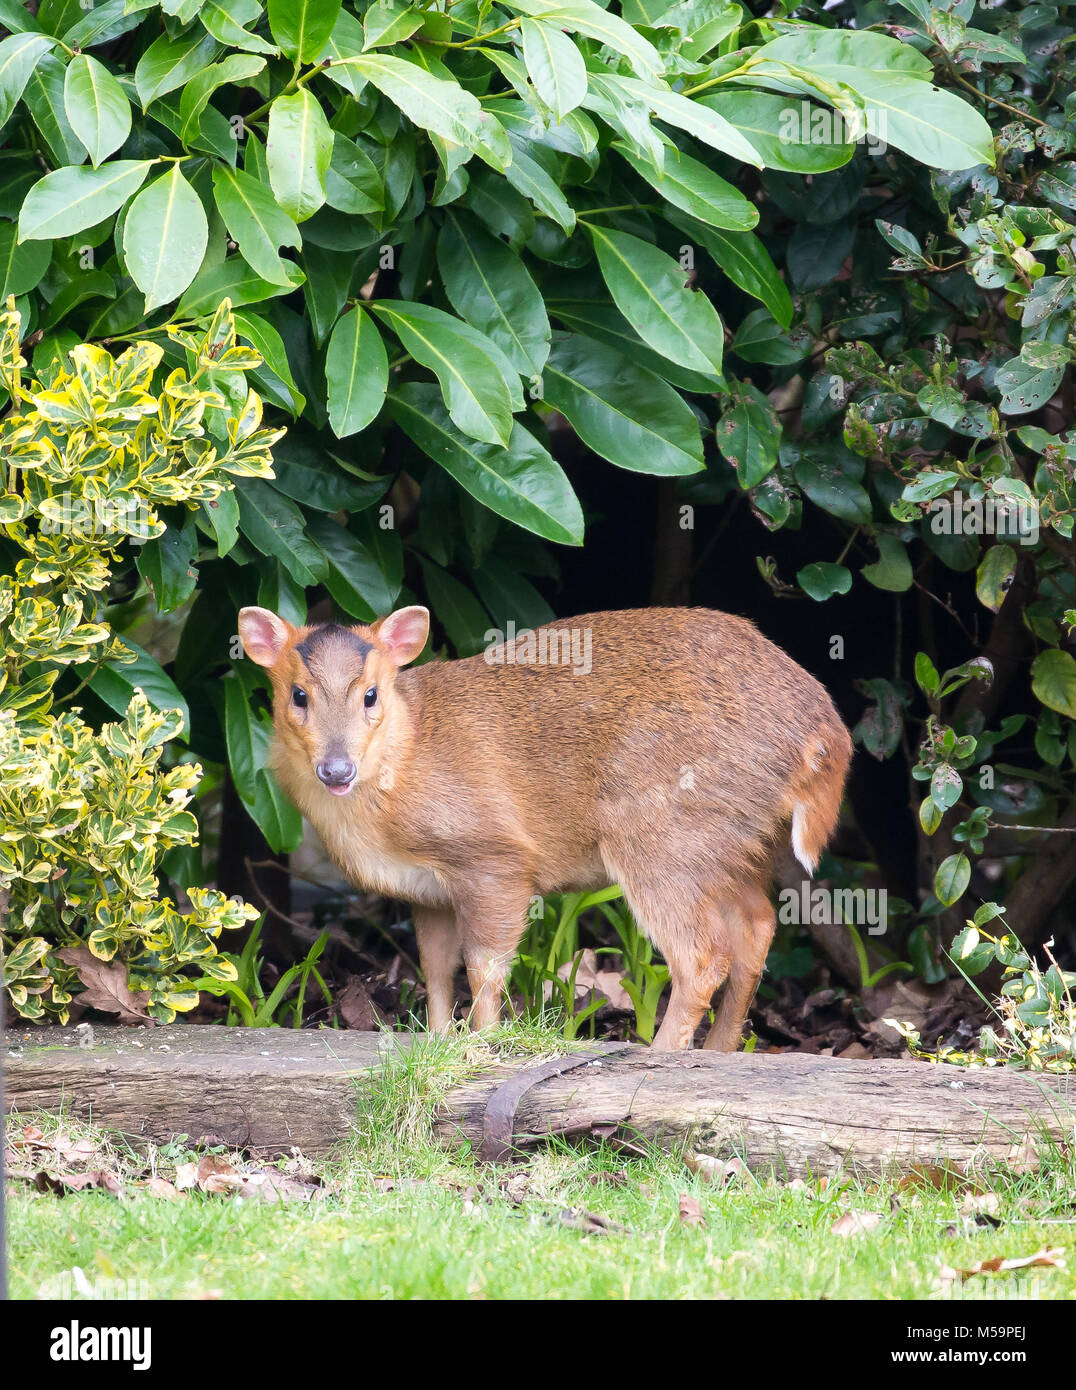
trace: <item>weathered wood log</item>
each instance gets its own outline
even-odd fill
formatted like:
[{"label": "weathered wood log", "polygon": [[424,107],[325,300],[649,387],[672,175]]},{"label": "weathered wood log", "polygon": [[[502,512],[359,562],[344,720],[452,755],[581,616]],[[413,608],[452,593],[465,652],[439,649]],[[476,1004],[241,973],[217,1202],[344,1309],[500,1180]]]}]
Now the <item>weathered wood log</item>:
[{"label": "weathered wood log", "polygon": [[[963,1162],[980,1156],[1027,1159],[1029,1140],[1071,1138],[1076,1114],[1076,1078],[1035,1076],[1000,1068],[984,1071],[901,1061],[850,1061],[804,1054],[660,1054],[632,1047],[597,1050],[606,1054],[558,1074],[524,1059],[499,1065],[452,1089],[434,1123],[439,1138],[494,1153],[525,1151],[553,1135],[651,1142],[721,1158],[740,1155],[752,1169],[795,1176],[847,1167],[874,1174],[937,1162]],[[165,1142],[175,1134],[286,1153],[293,1145],[314,1156],[348,1135],[357,1109],[357,1088],[411,1040],[407,1035],[336,1031],[251,1030],[183,1025],[149,1030],[96,1027],[90,1040],[76,1028],[9,1031],[4,1059],[7,1104],[18,1111],[66,1109],[143,1141]]]},{"label": "weathered wood log", "polygon": [[287,1153],[293,1145],[312,1155],[322,1153],[347,1134],[356,1113],[356,1084],[376,1067],[399,1035],[337,1030],[248,1029],[179,1024],[173,1027],[139,1028],[95,1027],[91,1030],[51,1027],[7,1031],[5,1042],[5,1099],[10,1109],[64,1111],[122,1132],[134,1142],[167,1142],[173,1135]]},{"label": "weathered wood log", "polygon": [[[875,1176],[921,1164],[958,1163],[985,1156],[1001,1159],[1028,1159],[1028,1146],[1071,1137],[1076,1110],[1076,1076],[1036,1076],[1005,1069],[976,1070],[908,1061],[852,1061],[800,1053],[715,1055],[707,1053],[664,1054],[633,1047],[543,1081],[519,1099],[514,1118],[514,1147],[522,1150],[553,1135],[648,1140],[667,1148],[688,1145],[697,1153],[722,1158],[740,1156],[753,1171],[793,1176],[833,1172],[841,1166]],[[437,1133],[445,1141],[467,1140],[480,1149],[492,1092],[515,1071],[508,1068],[456,1088],[446,1098],[446,1114],[437,1121]]]}]

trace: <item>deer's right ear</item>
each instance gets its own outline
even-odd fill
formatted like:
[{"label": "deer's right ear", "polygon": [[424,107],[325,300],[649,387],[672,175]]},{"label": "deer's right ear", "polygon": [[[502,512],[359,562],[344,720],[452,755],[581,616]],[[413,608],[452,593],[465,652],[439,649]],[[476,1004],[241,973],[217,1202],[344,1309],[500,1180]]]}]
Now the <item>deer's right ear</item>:
[{"label": "deer's right ear", "polygon": [[245,607],[239,611],[239,633],[242,643],[244,654],[263,667],[274,667],[294,631],[285,621],[268,610],[258,607]]}]

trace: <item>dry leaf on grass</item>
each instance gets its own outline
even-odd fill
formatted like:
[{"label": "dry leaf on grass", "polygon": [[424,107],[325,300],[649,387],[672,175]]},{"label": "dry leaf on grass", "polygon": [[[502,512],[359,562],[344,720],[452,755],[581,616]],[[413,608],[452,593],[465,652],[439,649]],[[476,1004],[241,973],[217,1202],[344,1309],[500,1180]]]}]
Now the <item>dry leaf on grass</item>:
[{"label": "dry leaf on grass", "polygon": [[198,1175],[198,1164],[194,1162],[184,1162],[176,1165],[174,1182],[177,1189],[181,1191],[192,1189],[197,1185]]},{"label": "dry leaf on grass", "polygon": [[978,1275],[999,1273],[1028,1268],[1053,1268],[1064,1269],[1066,1265],[1064,1248],[1058,1248],[1040,1250],[1032,1255],[1021,1257],[995,1257],[980,1262],[968,1268],[956,1268],[943,1264],[939,1273],[940,1284],[943,1292],[947,1291],[956,1280],[963,1282]]},{"label": "dry leaf on grass", "polygon": [[[65,1196],[70,1192],[78,1192],[91,1189],[98,1189],[115,1196],[123,1196],[125,1192],[124,1182],[115,1175],[103,1170],[80,1173],[56,1172],[41,1170],[32,1175],[32,1180],[39,1191],[52,1193],[57,1196]],[[13,1173],[12,1176],[29,1177],[29,1174]]]},{"label": "dry leaf on grass", "polygon": [[679,1216],[681,1223],[690,1227],[706,1226],[706,1221],[701,1205],[698,1200],[685,1193],[679,1195]]},{"label": "dry leaf on grass", "polygon": [[725,1187],[736,1181],[750,1179],[750,1171],[739,1157],[722,1160],[710,1156],[689,1152],[684,1155],[685,1166],[703,1181],[716,1187]]},{"label": "dry leaf on grass", "polygon": [[849,1237],[873,1232],[882,1222],[882,1215],[874,1212],[847,1211],[838,1218],[831,1227],[831,1233],[843,1237]]},{"label": "dry leaf on grass", "polygon": [[242,1185],[243,1180],[240,1174],[232,1164],[216,1155],[206,1154],[199,1160],[196,1176],[197,1185],[200,1190],[212,1193],[220,1193],[238,1190]]},{"label": "dry leaf on grass", "polygon": [[911,1189],[929,1189],[956,1194],[982,1192],[982,1185],[959,1167],[951,1164],[918,1164],[912,1166],[897,1184],[898,1190],[903,1191]]},{"label": "dry leaf on grass", "polygon": [[356,975],[352,975],[343,989],[336,994],[335,1001],[341,1018],[349,1030],[376,1031],[385,1024],[385,1019],[371,997],[362,979]]},{"label": "dry leaf on grass", "polygon": [[140,1190],[155,1198],[172,1199],[182,1198],[186,1195],[178,1189],[173,1183],[158,1176],[152,1176],[144,1183],[138,1185]]},{"label": "dry leaf on grass", "polygon": [[63,948],[55,953],[63,962],[75,968],[79,978],[86,988],[76,999],[80,1006],[117,1014],[121,1023],[150,1023],[147,1014],[149,991],[133,992],[127,987],[126,967],[119,961],[106,962],[95,957],[86,946]]},{"label": "dry leaf on grass", "polygon": [[980,1214],[988,1216],[997,1216],[1000,1205],[1000,1200],[997,1193],[977,1191],[968,1191],[963,1197],[960,1209],[965,1214]]},{"label": "dry leaf on grass", "polygon": [[616,1232],[624,1232],[628,1229],[621,1224],[584,1208],[564,1208],[558,1214],[557,1219],[560,1224],[581,1231],[586,1235]]},{"label": "dry leaf on grass", "polygon": [[[575,997],[579,999],[592,992],[604,997],[614,1009],[626,1012],[633,1010],[633,1004],[622,983],[623,971],[600,969],[597,955],[593,948],[584,948],[578,955],[578,969],[575,968],[575,959],[564,964],[556,971],[559,977],[567,982],[575,969]],[[552,995],[552,984],[547,981],[543,987],[543,997],[548,1001]]]}]

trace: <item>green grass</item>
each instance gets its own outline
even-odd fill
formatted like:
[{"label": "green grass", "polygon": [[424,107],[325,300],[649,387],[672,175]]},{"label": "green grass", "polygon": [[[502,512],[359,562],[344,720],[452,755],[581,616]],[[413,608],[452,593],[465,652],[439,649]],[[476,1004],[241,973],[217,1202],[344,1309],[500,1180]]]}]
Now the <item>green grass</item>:
[{"label": "green grass", "polygon": [[[690,1173],[678,1155],[548,1147],[524,1165],[493,1169],[431,1143],[428,1118],[440,1094],[495,1050],[486,1043],[460,1037],[428,1045],[412,1059],[387,1071],[372,1091],[359,1097],[357,1134],[321,1171],[334,1193],[320,1202],[279,1205],[197,1193],[171,1202],[129,1190],[122,1200],[94,1190],[59,1198],[15,1183],[7,1213],[11,1295],[27,1299],[57,1291],[76,1265],[90,1282],[117,1280],[144,1298],[308,1298],[927,1298],[1072,1297],[1076,1292],[1076,1165],[1065,1153],[1047,1151],[1037,1172],[976,1171],[977,1186],[996,1195],[996,1229],[961,1211],[965,1192],[892,1182],[872,1185],[847,1178],[799,1185],[742,1178],[719,1190]],[[979,1276],[941,1291],[940,1266],[967,1267],[985,1259],[1026,1256],[1046,1247],[1063,1247],[1072,1266]],[[541,1055],[564,1045],[550,1035],[515,1026],[496,1046]],[[883,1215],[875,1231],[846,1238],[832,1232],[835,1220],[849,1209]],[[147,1162],[113,1139],[105,1156],[112,1170],[134,1176]],[[627,1229],[586,1234],[570,1213],[583,1208]],[[681,1193],[700,1201],[706,1225],[690,1227],[678,1216]],[[182,1154],[174,1147],[154,1159],[164,1176]]]}]

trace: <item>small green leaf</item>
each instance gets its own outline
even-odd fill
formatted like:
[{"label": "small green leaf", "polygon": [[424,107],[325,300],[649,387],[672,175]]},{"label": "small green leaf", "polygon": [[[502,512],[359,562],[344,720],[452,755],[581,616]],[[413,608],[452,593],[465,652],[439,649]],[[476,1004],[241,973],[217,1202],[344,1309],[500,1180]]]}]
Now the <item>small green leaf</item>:
[{"label": "small green leaf", "polygon": [[802,589],[814,600],[820,602],[827,600],[835,594],[845,594],[852,588],[852,573],[844,566],[828,562],[815,562],[801,569],[797,574],[797,581]]},{"label": "small green leaf", "polygon": [[960,899],[969,885],[971,872],[970,863],[966,855],[961,853],[952,855],[945,859],[936,872],[934,882],[934,891],[939,901],[946,907],[951,906]]},{"label": "small green leaf", "polygon": [[131,113],[129,101],[118,81],[97,59],[85,54],[78,54],[68,64],[65,81],[65,111],[71,127],[86,149],[95,168],[124,143],[131,129]]},{"label": "small green leaf", "polygon": [[1076,720],[1076,660],[1070,653],[1057,649],[1042,651],[1033,661],[1031,669],[1032,691],[1044,706]]}]

